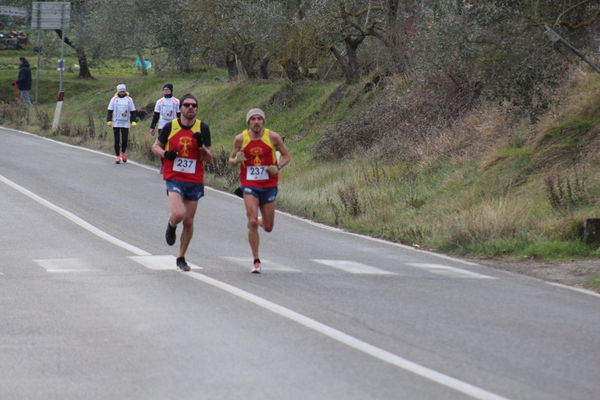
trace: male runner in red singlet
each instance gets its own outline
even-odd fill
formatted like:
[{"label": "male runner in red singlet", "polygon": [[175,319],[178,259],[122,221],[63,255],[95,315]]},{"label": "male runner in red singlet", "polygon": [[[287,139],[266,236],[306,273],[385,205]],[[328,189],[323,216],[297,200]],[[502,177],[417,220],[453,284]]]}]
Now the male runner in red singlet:
[{"label": "male runner in red singlet", "polygon": [[185,259],[185,254],[192,237],[194,228],[194,219],[197,208],[197,202],[204,194],[204,163],[212,162],[211,139],[209,126],[196,118],[198,107],[198,101],[193,95],[187,94],[180,100],[180,117],[167,123],[152,146],[152,152],[156,155],[163,158],[163,177],[166,183],[170,214],[165,236],[167,244],[172,245],[176,242],[176,228],[179,223],[183,222],[183,229],[180,239],[180,247],[176,263],[178,268],[188,272],[190,268]]},{"label": "male runner in red singlet", "polygon": [[[259,238],[258,227],[260,226],[267,232],[271,232],[274,226],[275,208],[279,171],[290,162],[291,157],[280,135],[270,130],[265,128],[265,114],[261,109],[255,108],[247,112],[246,119],[249,128],[235,137],[232,153],[229,158],[229,165],[234,166],[240,165],[240,180],[248,222],[248,239],[254,260],[251,273],[261,273],[261,264],[259,256]],[[281,158],[277,160],[276,151],[281,154]]]}]

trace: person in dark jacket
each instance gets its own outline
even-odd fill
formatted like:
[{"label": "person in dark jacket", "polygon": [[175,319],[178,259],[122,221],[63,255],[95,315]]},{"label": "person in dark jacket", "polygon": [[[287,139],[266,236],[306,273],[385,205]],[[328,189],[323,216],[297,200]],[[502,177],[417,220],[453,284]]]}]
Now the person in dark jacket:
[{"label": "person in dark jacket", "polygon": [[23,103],[28,106],[32,105],[29,94],[32,86],[32,77],[29,63],[26,58],[20,56],[19,61],[19,71],[17,80],[15,83],[19,90],[20,94],[20,98]]}]

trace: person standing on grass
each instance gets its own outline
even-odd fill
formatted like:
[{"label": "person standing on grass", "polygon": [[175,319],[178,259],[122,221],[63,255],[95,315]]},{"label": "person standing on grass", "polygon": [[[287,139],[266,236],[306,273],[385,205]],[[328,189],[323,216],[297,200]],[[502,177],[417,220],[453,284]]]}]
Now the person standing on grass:
[{"label": "person standing on grass", "polygon": [[31,89],[32,85],[32,77],[29,63],[27,59],[23,57],[19,57],[19,71],[17,80],[12,84],[19,89],[20,100],[27,106],[32,106],[29,93]]},{"label": "person standing on grass", "polygon": [[[278,189],[278,183],[279,171],[291,161],[291,156],[281,136],[277,133],[265,128],[265,114],[260,108],[253,108],[246,114],[247,129],[234,138],[233,149],[228,161],[231,166],[240,166],[240,180],[247,217],[248,238],[253,258],[252,273],[261,273],[262,269],[259,254],[259,235],[258,228],[262,227],[264,231],[271,232],[274,226],[275,210],[275,201]],[[277,160],[276,151],[280,152],[281,158]]]},{"label": "person standing on grass", "polygon": [[198,200],[204,196],[204,163],[212,163],[211,139],[209,125],[196,118],[198,110],[198,101],[192,94],[185,94],[181,100],[180,105],[180,117],[166,124],[152,146],[152,152],[163,159],[163,178],[166,182],[166,187],[170,212],[165,237],[167,245],[173,245],[176,240],[176,230],[179,223],[183,223],[183,229],[180,239],[180,245],[176,263],[177,267],[183,271],[189,271],[190,268],[185,259],[185,255],[194,232],[194,221]]},{"label": "person standing on grass", "polygon": [[116,155],[115,162],[118,165],[122,160],[125,164],[127,161],[127,156],[126,152],[128,141],[129,128],[138,125],[135,120],[136,114],[136,109],[133,101],[126,89],[126,84],[119,84],[117,87],[117,92],[109,102],[107,114],[107,122],[108,126],[112,126],[114,135],[114,150]]},{"label": "person standing on grass", "polygon": [[173,96],[173,84],[165,84],[163,88],[163,97],[157,101],[155,105],[153,118],[150,127],[150,134],[154,137],[156,127],[158,122],[158,133],[161,134],[161,130],[167,123],[172,121],[172,120],[180,117],[179,106],[180,102],[177,98]]}]

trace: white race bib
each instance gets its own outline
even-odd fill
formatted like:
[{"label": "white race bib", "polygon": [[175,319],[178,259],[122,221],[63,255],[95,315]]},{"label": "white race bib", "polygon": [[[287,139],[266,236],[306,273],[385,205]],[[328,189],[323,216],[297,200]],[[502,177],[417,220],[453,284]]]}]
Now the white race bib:
[{"label": "white race bib", "polygon": [[127,105],[122,105],[118,104],[115,109],[114,113],[113,114],[113,119],[114,121],[123,122],[129,122],[130,119],[129,114],[129,110]]},{"label": "white race bib", "polygon": [[249,180],[254,181],[265,180],[269,179],[269,175],[266,169],[268,167],[264,166],[248,166],[247,169],[247,174],[246,179]]},{"label": "white race bib", "polygon": [[192,173],[192,174],[196,172],[196,160],[194,159],[183,158],[177,157],[174,161],[173,170],[176,171],[186,173]]}]

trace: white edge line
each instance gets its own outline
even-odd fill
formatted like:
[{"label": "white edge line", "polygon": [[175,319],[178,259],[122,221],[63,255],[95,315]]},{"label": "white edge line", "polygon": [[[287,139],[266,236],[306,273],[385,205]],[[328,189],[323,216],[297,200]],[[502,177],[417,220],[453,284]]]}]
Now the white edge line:
[{"label": "white edge line", "polygon": [[428,263],[406,263],[404,264],[418,269],[427,271],[431,273],[442,273],[446,272],[452,274],[461,275],[477,279],[489,279],[493,280],[497,278],[463,269],[445,265],[434,264]]},{"label": "white edge line", "polygon": [[190,272],[185,275],[222,290],[302,325],[350,347],[405,370],[457,391],[481,400],[508,400],[506,398],[428,368],[362,341],[352,336],[284,307],[252,294],[241,289],[197,272]]},{"label": "white edge line", "polygon": [[[371,237],[366,235],[350,232],[340,228],[330,226],[282,211],[276,209],[276,213],[301,221],[319,228],[364,239],[370,240],[382,244],[389,245],[416,252],[472,266],[481,266],[479,264],[463,260],[449,256],[415,248],[410,246],[378,238]],[[57,144],[90,152],[96,154],[108,157],[112,157],[112,155],[84,147],[62,142],[28,132],[0,126],[3,129],[40,138]],[[205,189],[220,193],[224,195],[239,199],[239,197],[233,194],[207,186],[205,186]],[[129,163],[151,171],[158,172],[157,168],[152,167],[133,161],[127,161]]]},{"label": "white edge line", "polygon": [[590,290],[570,286],[558,283],[552,282],[545,282],[549,285],[558,287],[585,294],[597,297],[600,297],[600,293],[595,292]]},{"label": "white edge line", "polygon": [[0,181],[18,191],[42,205],[54,211],[97,236],[107,241],[132,253],[140,256],[145,255],[150,255],[150,253],[123,241],[99,229],[72,213],[50,202],[17,184],[0,174]]}]

